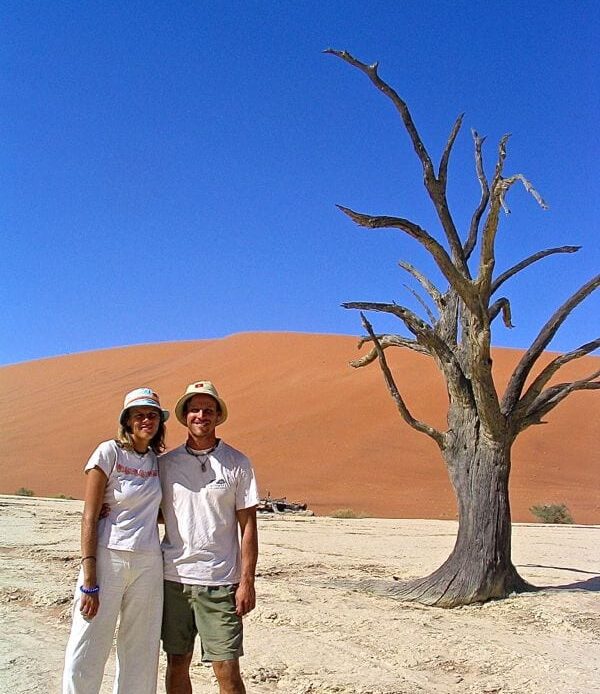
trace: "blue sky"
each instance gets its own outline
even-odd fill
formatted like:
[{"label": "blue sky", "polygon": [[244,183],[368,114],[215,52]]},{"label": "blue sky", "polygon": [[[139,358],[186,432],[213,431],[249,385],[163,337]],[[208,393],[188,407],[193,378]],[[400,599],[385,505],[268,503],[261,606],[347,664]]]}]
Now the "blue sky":
[{"label": "blue sky", "polygon": [[[413,241],[394,230],[369,231],[355,226],[334,207],[336,202],[364,212],[407,216],[441,237],[422,187],[420,167],[391,104],[357,71],[322,50],[329,47],[347,50],[365,62],[380,61],[380,73],[407,101],[427,147],[437,162],[456,114],[466,113],[451,165],[449,197],[459,227],[464,230],[480,194],[473,166],[471,127],[488,136],[485,153],[488,172],[493,169],[498,138],[511,131],[506,173],[525,173],[551,206],[545,212],[520,188],[509,193],[510,216],[503,218],[498,243],[498,271],[540,249],[568,244],[584,246],[578,254],[550,257],[504,287],[513,304],[513,331],[497,324],[494,344],[526,348],[557,305],[598,271],[598,57],[594,55],[600,15],[596,2],[283,2],[3,2],[1,8],[1,193],[0,364],[121,345],[219,337],[242,331],[290,331],[360,334],[359,316],[339,307],[344,300],[394,301],[416,307],[397,262],[403,258],[431,273],[427,254]],[[600,296],[592,296],[570,318],[550,348],[565,351],[597,336]],[[401,326],[374,316],[376,330],[399,330]]]}]

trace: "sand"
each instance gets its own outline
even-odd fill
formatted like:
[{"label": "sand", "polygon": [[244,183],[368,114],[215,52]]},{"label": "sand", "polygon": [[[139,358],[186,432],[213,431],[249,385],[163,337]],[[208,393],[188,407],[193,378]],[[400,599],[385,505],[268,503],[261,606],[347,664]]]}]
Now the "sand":
[{"label": "sand", "polygon": [[[113,437],[125,392],[145,384],[157,389],[165,406],[171,408],[190,381],[211,378],[229,406],[229,420],[217,432],[252,458],[262,492],[306,503],[319,514],[346,507],[377,517],[456,519],[456,503],[439,450],[429,438],[417,433],[401,420],[387,391],[377,364],[354,371],[347,363],[358,355],[354,337],[289,333],[247,333],[216,340],[156,344],[83,353],[0,367],[0,421],[4,424],[0,456],[0,493],[12,493],[24,486],[42,497],[64,494],[83,499],[85,461],[100,441]],[[513,521],[533,522],[529,507],[545,503],[566,503],[577,523],[600,523],[600,392],[575,392],[546,417],[549,423],[526,430],[514,446],[510,487]],[[429,358],[404,350],[387,350],[399,384],[414,415],[443,429],[447,398],[440,375]],[[523,352],[498,348],[493,354],[496,383],[501,388]],[[600,357],[586,357],[569,364],[556,375],[559,380],[576,379],[600,369]],[[170,448],[182,443],[186,431],[172,418],[167,427]],[[546,364],[554,355],[548,353],[540,361]]]},{"label": "sand", "polygon": [[[351,519],[276,516],[259,518],[260,548],[257,583],[258,607],[245,619],[246,653],[241,663],[249,694],[284,692],[291,694],[454,694],[594,694],[600,690],[600,526],[514,525],[513,559],[523,577],[546,589],[483,605],[447,610],[408,604],[346,588],[348,581],[369,577],[388,578],[393,574],[408,578],[434,570],[451,550],[456,530],[456,522],[435,520]],[[46,694],[59,691],[63,652],[69,629],[70,600],[78,567],[78,536],[82,502],[0,496],[0,620],[0,692]],[[194,692],[217,692],[210,670],[195,659],[193,669]],[[114,663],[109,661],[102,694],[111,692]],[[165,668],[161,659],[161,681]]]}]

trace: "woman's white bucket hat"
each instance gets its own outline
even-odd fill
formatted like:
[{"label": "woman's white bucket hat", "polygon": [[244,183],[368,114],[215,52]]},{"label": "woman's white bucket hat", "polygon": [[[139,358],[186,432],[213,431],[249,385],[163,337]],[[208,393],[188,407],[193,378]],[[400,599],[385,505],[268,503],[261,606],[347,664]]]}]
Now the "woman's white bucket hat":
[{"label": "woman's white bucket hat", "polygon": [[150,388],[142,387],[131,391],[125,395],[123,407],[119,417],[119,423],[124,424],[124,417],[128,409],[132,407],[150,406],[159,410],[165,423],[169,417],[169,412],[161,407],[158,394]]}]

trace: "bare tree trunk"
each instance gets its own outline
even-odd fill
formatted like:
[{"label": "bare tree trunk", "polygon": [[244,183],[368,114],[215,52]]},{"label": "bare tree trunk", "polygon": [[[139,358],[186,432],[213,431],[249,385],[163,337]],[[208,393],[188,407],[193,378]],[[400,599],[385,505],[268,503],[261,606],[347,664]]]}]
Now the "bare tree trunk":
[{"label": "bare tree trunk", "polygon": [[[580,247],[570,246],[541,250],[494,277],[496,240],[501,209],[508,211],[505,197],[513,185],[520,182],[545,210],[547,205],[523,174],[503,175],[509,135],[500,138],[494,176],[487,179],[482,152],[483,138],[473,131],[476,171],[481,188],[481,198],[473,214],[466,241],[462,242],[448,205],[446,190],[449,158],[463,121],[462,115],[456,119],[445,146],[437,171],[405,102],[378,74],[378,63],[365,64],[346,52],[327,48],[326,53],[333,54],[367,75],[374,86],[390,99],[397,110],[422,167],[424,185],[436,211],[446,241],[442,244],[425,228],[405,217],[366,214],[338,204],[338,208],[358,225],[371,229],[392,228],[407,234],[429,252],[449,286],[442,291],[410,263],[403,261],[399,264],[417,280],[437,309],[437,313],[416,293],[429,321],[405,306],[392,302],[344,302],[344,308],[359,309],[368,336],[360,341],[374,344],[369,354],[351,363],[357,369],[378,359],[388,390],[406,424],[435,440],[442,453],[458,500],[459,526],[456,544],[448,560],[430,576],[390,587],[371,580],[369,588],[408,600],[448,607],[504,597],[512,593],[533,590],[518,574],[511,560],[511,521],[508,488],[511,446],[518,434],[528,427],[542,422],[542,418],[571,393],[581,390],[600,390],[600,370],[574,382],[548,384],[555,373],[564,365],[600,347],[600,337],[554,359],[526,386],[534,366],[570,312],[600,286],[600,274],[590,279],[554,312],[513,371],[502,400],[499,396],[493,379],[490,349],[492,322],[501,314],[506,327],[512,327],[510,301],[505,297],[492,297],[507,280],[534,263],[552,254],[576,252]],[[388,365],[384,351],[392,347],[403,347],[432,356],[445,379],[449,396],[448,429],[444,432],[414,417]],[[362,311],[382,312],[396,316],[414,338],[393,334],[377,336]],[[481,256],[475,273],[468,263],[472,252],[479,246]]]},{"label": "bare tree trunk", "polygon": [[500,443],[488,440],[480,434],[474,442],[464,429],[458,432],[453,446],[443,452],[458,502],[459,528],[456,543],[450,556],[433,574],[417,580],[398,584],[393,592],[402,599],[418,601],[427,604],[447,607],[505,597],[512,593],[534,589],[518,575],[511,559],[511,521],[508,488],[510,465],[510,440]]}]

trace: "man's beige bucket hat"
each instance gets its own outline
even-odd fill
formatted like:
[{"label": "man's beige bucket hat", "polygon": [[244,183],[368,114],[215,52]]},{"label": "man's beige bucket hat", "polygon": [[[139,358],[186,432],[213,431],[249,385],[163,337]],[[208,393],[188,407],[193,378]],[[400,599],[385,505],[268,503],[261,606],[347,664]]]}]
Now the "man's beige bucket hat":
[{"label": "man's beige bucket hat", "polygon": [[186,402],[197,394],[205,394],[213,397],[220,405],[221,412],[217,423],[220,424],[224,423],[228,415],[227,407],[224,401],[220,398],[214,385],[209,381],[199,381],[189,384],[184,394],[179,399],[175,407],[175,414],[178,421],[185,426],[187,425],[184,410]]}]

